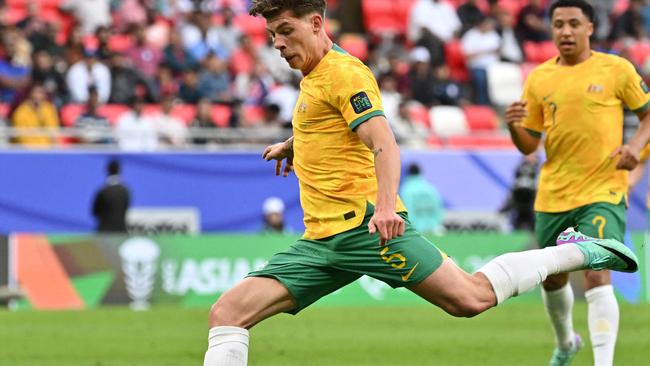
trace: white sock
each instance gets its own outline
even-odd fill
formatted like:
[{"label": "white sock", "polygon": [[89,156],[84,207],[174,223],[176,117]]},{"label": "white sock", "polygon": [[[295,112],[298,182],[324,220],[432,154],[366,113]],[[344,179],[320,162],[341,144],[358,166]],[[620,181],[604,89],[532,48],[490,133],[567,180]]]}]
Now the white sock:
[{"label": "white sock", "polygon": [[571,348],[574,341],[574,333],[572,319],[572,310],[574,302],[574,296],[570,282],[563,287],[553,291],[547,291],[542,288],[542,296],[546,311],[553,327],[555,333],[556,343],[561,350],[568,350]]},{"label": "white sock", "polygon": [[223,326],[211,328],[209,334],[209,342],[204,361],[204,366],[246,366],[248,355],[249,334],[248,330],[239,327]]},{"label": "white sock", "polygon": [[478,270],[486,276],[491,284],[497,299],[497,305],[508,299],[531,289],[545,280],[548,275],[584,269],[585,256],[576,245],[569,244],[547,248],[504,254],[492,260]]},{"label": "white sock", "polygon": [[585,296],[588,303],[588,322],[591,342],[593,347],[594,361],[594,366],[609,366],[613,365],[614,354],[619,322],[619,308],[614,293],[612,285],[604,285],[589,290],[585,292]]}]

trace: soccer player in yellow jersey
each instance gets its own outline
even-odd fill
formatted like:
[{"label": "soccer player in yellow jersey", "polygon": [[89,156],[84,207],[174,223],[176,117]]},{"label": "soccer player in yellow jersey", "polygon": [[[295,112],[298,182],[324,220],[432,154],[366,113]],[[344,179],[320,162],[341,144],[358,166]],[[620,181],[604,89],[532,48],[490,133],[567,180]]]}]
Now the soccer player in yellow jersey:
[{"label": "soccer player in yellow jersey", "polygon": [[[650,138],[650,95],[647,87],[629,62],[617,56],[595,52],[590,49],[589,38],[593,31],[593,9],[585,0],[558,0],[550,6],[552,36],[560,55],[535,68],[526,81],[522,101],[510,105],[506,111],[506,118],[513,141],[522,153],[528,154],[536,150],[543,133],[547,159],[541,170],[535,206],[536,214],[535,233],[541,247],[554,246],[558,235],[570,226],[587,236],[624,240],[628,170],[633,169],[639,161],[639,154]],[[584,276],[588,306],[588,321],[595,362],[599,366],[612,365],[619,320],[619,312],[608,271],[586,271]],[[557,344],[550,365],[567,365],[582,345],[580,337],[574,333],[571,315],[573,295],[566,273],[549,276],[543,283],[543,299],[555,332]],[[640,127],[627,145],[622,145],[623,121],[623,104],[636,113],[640,119]]]},{"label": "soccer player in yellow jersey", "polygon": [[274,255],[263,269],[253,272],[221,296],[210,310],[208,348],[204,360],[204,366],[247,366],[249,329],[266,318],[282,312],[295,314],[320,298],[367,274],[394,287],[404,287],[455,316],[471,317],[537,285],[550,274],[591,268],[636,271],[638,266],[634,253],[615,240],[600,240],[572,233],[563,236],[568,245],[499,256],[472,275],[464,272],[412,227],[405,208],[397,195],[400,176],[400,157],[398,147],[383,113],[379,89],[370,69],[329,40],[324,27],[325,0],[252,0],[250,15],[263,15],[275,47],[292,68],[300,70],[304,76],[294,111],[292,139],[266,147],[262,157],[267,160],[276,160],[276,175],[288,175],[294,168],[300,184],[300,195],[306,229],[303,237],[285,251]]}]

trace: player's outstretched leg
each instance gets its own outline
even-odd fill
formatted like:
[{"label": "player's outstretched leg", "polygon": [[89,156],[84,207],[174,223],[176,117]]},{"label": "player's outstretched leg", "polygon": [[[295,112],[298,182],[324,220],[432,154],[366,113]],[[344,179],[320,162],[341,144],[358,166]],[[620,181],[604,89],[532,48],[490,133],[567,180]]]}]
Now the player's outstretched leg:
[{"label": "player's outstretched leg", "polygon": [[638,259],[624,244],[611,239],[604,240],[587,237],[577,233],[570,238],[566,237],[566,245],[506,254],[499,256],[485,265],[474,275],[468,274],[459,268],[448,258],[439,268],[420,283],[409,287],[410,290],[454,316],[472,317],[510,298],[533,288],[546,279],[548,275],[587,269],[609,269],[629,272],[638,270]]},{"label": "player's outstretched leg", "polygon": [[209,332],[208,347],[204,360],[204,366],[246,366],[248,358],[248,344],[249,336],[248,329],[266,318],[295,308],[295,301],[284,286],[279,282],[271,278],[255,277],[248,277],[222,295],[210,310],[209,321],[210,328]]}]

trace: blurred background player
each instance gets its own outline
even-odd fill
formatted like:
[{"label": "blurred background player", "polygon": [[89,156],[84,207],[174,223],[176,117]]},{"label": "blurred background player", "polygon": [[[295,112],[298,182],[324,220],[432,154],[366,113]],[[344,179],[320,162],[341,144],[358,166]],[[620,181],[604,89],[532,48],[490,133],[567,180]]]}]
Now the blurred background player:
[{"label": "blurred background player", "polygon": [[263,218],[264,224],[263,233],[284,233],[286,230],[284,216],[285,205],[282,199],[278,197],[268,197],[263,204]]},{"label": "blurred background player", "polygon": [[[639,154],[650,138],[650,93],[631,63],[622,58],[592,51],[590,47],[590,37],[594,30],[594,9],[585,0],[559,0],[550,6],[552,37],[560,55],[551,59],[534,69],[526,81],[522,101],[513,103],[506,111],[506,118],[513,142],[523,154],[529,154],[536,150],[543,132],[546,134],[544,145],[547,159],[542,168],[535,208],[536,212],[535,231],[538,243],[544,247],[554,245],[557,235],[571,226],[588,236],[624,240],[628,170],[635,168],[639,160]],[[619,321],[619,312],[609,272],[586,271],[584,276],[588,306],[588,322],[596,366],[612,365]],[[557,345],[551,360],[551,365],[568,365],[582,344],[580,337],[574,333],[571,314],[574,298],[567,274],[551,275],[543,283],[543,299],[555,332]],[[640,127],[628,143],[622,146],[623,116],[622,104],[638,114]]]},{"label": "blurred background player", "polygon": [[96,193],[93,203],[92,212],[97,222],[97,231],[107,233],[127,233],[126,214],[130,204],[130,193],[128,189],[122,182],[120,175],[120,163],[116,160],[111,160],[107,167],[107,179],[105,185]]},{"label": "blurred background player", "polygon": [[512,228],[515,230],[523,230],[533,232],[535,216],[534,205],[537,187],[537,173],[539,161],[537,153],[533,153],[525,156],[517,167],[515,173],[515,178],[510,193],[506,202],[500,210],[501,213],[506,213],[510,215]]},{"label": "blurred background player", "polygon": [[399,193],[405,205],[409,210],[409,219],[417,231],[423,234],[431,234],[440,235],[444,233],[443,219],[444,217],[444,204],[439,192],[434,185],[421,175],[420,166],[414,163],[408,166],[407,170],[407,174],[401,187]]}]

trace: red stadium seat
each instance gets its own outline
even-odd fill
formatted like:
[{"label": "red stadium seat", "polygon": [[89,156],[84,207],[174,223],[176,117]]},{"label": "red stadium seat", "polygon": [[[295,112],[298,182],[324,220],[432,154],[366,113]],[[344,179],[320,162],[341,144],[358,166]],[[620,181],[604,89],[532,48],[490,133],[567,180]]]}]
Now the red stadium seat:
[{"label": "red stadium seat", "polygon": [[213,105],[211,111],[211,116],[215,124],[219,127],[229,127],[229,123],[232,113],[232,111],[230,107],[226,105]]},{"label": "red stadium seat", "polygon": [[8,118],[9,111],[10,109],[10,105],[5,103],[0,103],[0,118]]},{"label": "red stadium seat", "polygon": [[352,55],[362,61],[366,60],[368,53],[368,45],[366,39],[362,36],[358,34],[350,33],[346,33],[341,36],[339,42],[339,46]]},{"label": "red stadium seat", "polygon": [[266,43],[268,36],[266,29],[266,22],[264,18],[260,17],[253,17],[247,14],[236,15],[233,20],[234,24],[245,34],[249,36],[254,44],[258,46]]},{"label": "red stadium seat", "polygon": [[68,104],[64,105],[60,112],[61,116],[61,121],[62,125],[68,127],[73,126],[76,119],[80,115],[84,112],[85,108],[84,104]]},{"label": "red stadium seat", "polygon": [[557,49],[552,41],[548,41],[537,43],[528,41],[523,43],[524,52],[527,61],[538,64],[546,61],[552,58],[558,54]]},{"label": "red stadium seat", "polygon": [[122,114],[128,111],[130,109],[126,105],[116,104],[108,104],[100,107],[98,113],[104,116],[114,125]]},{"label": "red stadium seat", "polygon": [[480,131],[484,132],[489,131],[494,131],[498,126],[498,119],[495,111],[490,106],[474,105],[468,105],[463,108],[468,126],[471,132],[475,132]]},{"label": "red stadium seat", "polygon": [[643,67],[650,58],[650,42],[637,42],[629,46],[628,51],[629,49],[629,55],[632,62],[639,66]]},{"label": "red stadium seat", "polygon": [[132,43],[132,40],[130,36],[121,34],[117,34],[110,37],[108,43],[108,48],[113,52],[123,53],[129,49]]},{"label": "red stadium seat", "polygon": [[466,65],[465,57],[462,51],[462,47],[460,42],[456,40],[448,42],[445,46],[445,54],[446,62],[449,68],[450,73],[450,77],[455,80],[460,82],[464,82],[469,81],[469,72]]},{"label": "red stadium seat", "polygon": [[265,118],[264,113],[264,108],[257,106],[242,106],[242,117],[241,124],[244,126],[252,126],[264,123]]},{"label": "red stadium seat", "polygon": [[370,33],[375,34],[389,33],[394,34],[404,34],[407,29],[409,12],[413,2],[412,0],[362,0],[362,8],[363,18],[366,30]]},{"label": "red stadium seat", "polygon": [[409,114],[411,118],[414,122],[419,124],[428,129],[432,128],[431,127],[431,123],[428,109],[424,106],[418,103],[411,103],[408,108]]},{"label": "red stadium seat", "polygon": [[183,121],[185,125],[188,125],[196,115],[196,106],[191,104],[176,104],[172,110],[171,115]]}]

